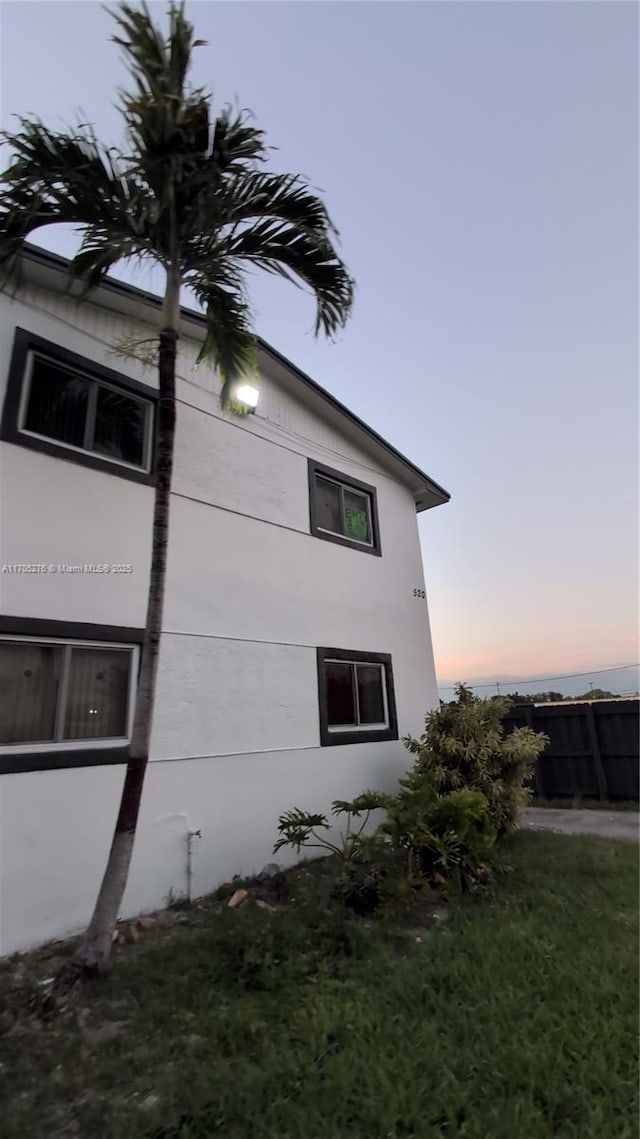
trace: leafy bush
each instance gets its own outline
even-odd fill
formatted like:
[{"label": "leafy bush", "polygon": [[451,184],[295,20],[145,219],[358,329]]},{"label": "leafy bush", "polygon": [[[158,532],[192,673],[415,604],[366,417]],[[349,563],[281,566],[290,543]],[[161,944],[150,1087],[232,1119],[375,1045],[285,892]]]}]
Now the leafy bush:
[{"label": "leafy bush", "polygon": [[[375,911],[382,904],[385,910],[393,914],[408,906],[418,890],[427,883],[442,884],[448,881],[467,888],[483,879],[484,864],[496,835],[489,819],[487,799],[478,792],[463,790],[442,796],[422,778],[412,774],[402,783],[400,792],[394,796],[369,790],[352,801],[336,801],[333,805],[333,815],[347,815],[346,831],[335,842],[319,832],[331,828],[326,816],[296,809],[281,815],[278,827],[281,836],[274,849],[291,844],[298,852],[304,847],[322,849],[339,857],[341,866],[335,889],[349,907],[362,916]],[[386,816],[371,835],[364,832],[372,810],[383,810]],[[363,817],[357,830],[352,829],[354,819]]]},{"label": "leafy bush", "polygon": [[423,778],[412,775],[402,782],[402,791],[389,802],[386,819],[379,828],[389,839],[394,850],[407,852],[407,877],[423,877],[433,882],[441,878],[467,888],[483,877],[484,861],[488,858],[496,836],[490,820],[487,799],[481,792],[460,789],[441,796]]},{"label": "leafy bush", "polygon": [[[298,854],[301,849],[318,849],[337,856],[341,863],[341,873],[348,878],[352,867],[356,864],[362,864],[373,857],[382,840],[376,831],[373,835],[364,833],[373,810],[386,809],[390,797],[381,792],[365,791],[351,801],[335,800],[332,806],[332,815],[337,816],[346,816],[346,828],[338,834],[337,841],[333,841],[319,831],[333,831],[332,825],[324,814],[314,814],[296,808],[281,815],[278,822],[280,837],[274,846],[274,854],[284,846],[292,846]],[[357,830],[353,828],[353,819],[360,820]]]},{"label": "leafy bush", "polygon": [[[284,813],[279,819],[276,851],[287,844],[295,849],[321,849],[341,860],[336,888],[348,907],[363,915],[382,906],[392,912],[409,905],[416,892],[427,883],[438,886],[449,884],[470,890],[486,882],[490,873],[488,864],[496,838],[516,828],[520,814],[529,797],[528,781],[535,760],[547,744],[547,737],[524,727],[505,736],[502,719],[510,703],[505,699],[479,699],[465,685],[456,686],[456,700],[427,715],[424,734],[417,740],[407,736],[404,742],[416,759],[396,796],[367,790],[352,801],[334,801],[332,815],[346,817],[346,828],[334,839],[328,816],[295,809]],[[366,832],[372,811],[383,810],[384,819],[371,834]]]},{"label": "leafy bush", "polygon": [[535,761],[548,742],[548,737],[529,728],[518,728],[505,737],[502,719],[510,705],[507,699],[483,699],[476,697],[467,686],[460,684],[456,686],[456,699],[427,714],[424,734],[417,740],[408,735],[403,742],[416,758],[411,776],[417,788],[421,780],[444,796],[463,789],[482,793],[487,800],[489,816],[499,837],[517,827],[520,815],[530,796],[528,784]]}]

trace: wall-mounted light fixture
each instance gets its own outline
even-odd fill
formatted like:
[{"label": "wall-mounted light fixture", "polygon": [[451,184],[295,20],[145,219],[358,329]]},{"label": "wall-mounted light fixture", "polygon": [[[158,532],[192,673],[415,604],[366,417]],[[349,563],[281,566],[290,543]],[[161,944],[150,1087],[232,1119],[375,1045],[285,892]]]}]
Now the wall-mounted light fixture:
[{"label": "wall-mounted light fixture", "polygon": [[235,398],[252,412],[254,412],[259,400],[259,389],[254,385],[247,383],[242,383],[235,389]]}]

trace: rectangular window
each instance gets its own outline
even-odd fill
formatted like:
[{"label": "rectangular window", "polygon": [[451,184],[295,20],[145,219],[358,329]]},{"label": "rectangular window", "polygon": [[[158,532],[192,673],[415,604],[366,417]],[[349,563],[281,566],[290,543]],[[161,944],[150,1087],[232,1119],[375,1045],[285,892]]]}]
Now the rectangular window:
[{"label": "rectangular window", "polygon": [[310,529],[314,536],[379,555],[381,551],[377,514],[376,492],[374,487],[360,482],[309,459]]},{"label": "rectangular window", "polygon": [[0,640],[0,750],[4,753],[18,745],[21,750],[47,745],[53,749],[76,747],[91,740],[91,745],[117,741],[123,744],[129,739],[138,649],[133,645],[93,644],[61,640],[2,636]]},{"label": "rectangular window", "polygon": [[25,331],[17,328],[2,420],[1,437],[15,443],[139,481],[152,482],[154,413],[157,395],[155,391]]},{"label": "rectangular window", "polygon": [[85,438],[90,386],[90,382],[42,358],[29,355],[28,360],[29,381],[28,391],[25,395],[25,411],[22,425],[24,430],[59,441],[70,446],[81,448],[85,447]]},{"label": "rectangular window", "polygon": [[317,653],[321,743],[324,745],[394,739],[398,738],[391,658],[388,654],[358,652],[338,649],[320,648]]},{"label": "rectangular window", "polygon": [[150,405],[142,400],[119,393],[103,385],[97,385],[95,418],[91,435],[92,450],[118,460],[146,469],[148,465],[150,418]]},{"label": "rectangular window", "polygon": [[25,379],[24,408],[21,429],[46,439],[54,440],[66,446],[106,456],[117,462],[148,470],[149,462],[151,422],[151,402],[124,394],[101,382],[57,364],[47,358],[29,352]]}]

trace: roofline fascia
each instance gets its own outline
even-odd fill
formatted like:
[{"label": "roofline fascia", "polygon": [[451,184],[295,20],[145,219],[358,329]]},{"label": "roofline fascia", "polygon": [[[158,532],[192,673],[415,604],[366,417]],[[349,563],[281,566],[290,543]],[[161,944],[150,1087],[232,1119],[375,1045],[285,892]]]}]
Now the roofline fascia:
[{"label": "roofline fascia", "polygon": [[[349,420],[395,460],[408,470],[416,478],[425,485],[425,489],[438,500],[434,505],[444,504],[450,500],[450,494],[335,397],[320,385],[288,358],[260,337],[256,336],[258,348],[291,373],[318,397]],[[103,289],[119,295],[125,299],[138,301],[158,311],[162,311],[162,301],[158,296],[145,290],[108,276],[96,289],[97,294]],[[25,242],[17,256],[68,275],[71,262],[66,257]],[[201,329],[205,324],[204,315],[194,310],[180,305],[180,319]]]}]

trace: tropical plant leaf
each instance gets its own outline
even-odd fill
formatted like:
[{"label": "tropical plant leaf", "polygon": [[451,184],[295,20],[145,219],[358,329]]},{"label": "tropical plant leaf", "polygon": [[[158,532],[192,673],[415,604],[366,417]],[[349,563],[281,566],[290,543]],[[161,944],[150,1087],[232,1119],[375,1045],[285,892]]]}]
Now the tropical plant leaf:
[{"label": "tropical plant leaf", "polygon": [[369,813],[374,810],[387,808],[392,797],[383,792],[371,790],[366,790],[351,801],[335,800],[332,805],[332,813],[337,816],[343,814],[347,814],[358,817],[365,813]]}]

